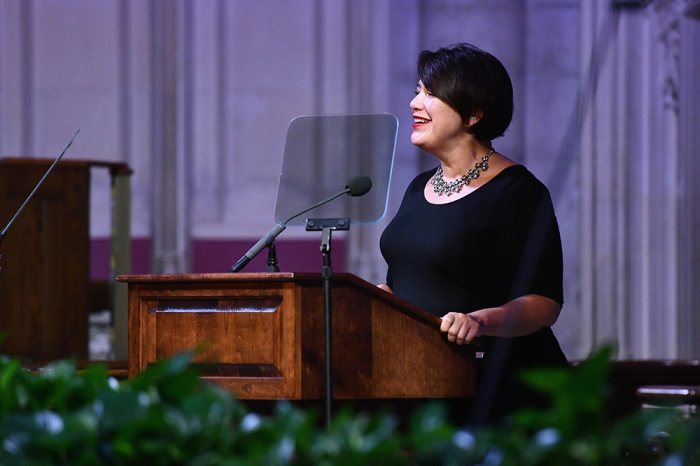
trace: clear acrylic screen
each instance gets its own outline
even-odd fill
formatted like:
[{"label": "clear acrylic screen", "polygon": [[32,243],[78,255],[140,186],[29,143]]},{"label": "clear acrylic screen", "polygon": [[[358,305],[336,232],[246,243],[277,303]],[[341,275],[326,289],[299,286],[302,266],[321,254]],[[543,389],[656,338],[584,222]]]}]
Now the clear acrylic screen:
[{"label": "clear acrylic screen", "polygon": [[352,224],[372,223],[380,220],[386,211],[398,126],[398,119],[392,114],[352,114],[348,115],[330,115],[300,116],[291,121],[287,133],[275,211],[275,219],[279,224],[301,211],[345,189],[348,180],[357,175],[368,175],[372,181],[372,188],[366,195],[358,197],[344,195],[323,206],[314,209],[290,221],[287,225],[304,225],[307,218],[350,218]]}]

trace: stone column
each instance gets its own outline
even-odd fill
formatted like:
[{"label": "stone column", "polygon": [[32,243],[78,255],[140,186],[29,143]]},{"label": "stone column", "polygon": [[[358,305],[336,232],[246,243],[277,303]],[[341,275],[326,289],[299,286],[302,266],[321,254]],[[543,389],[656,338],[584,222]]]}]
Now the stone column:
[{"label": "stone column", "polygon": [[192,142],[192,52],[193,48],[192,23],[192,2],[188,0],[177,0],[165,2],[153,0],[151,4],[152,12],[152,60],[153,74],[152,105],[153,114],[152,183],[153,188],[152,205],[152,239],[153,243],[152,272],[157,273],[182,273],[190,270],[190,183]]},{"label": "stone column", "polygon": [[[345,89],[346,113],[375,113],[388,111],[389,77],[389,30],[387,26],[389,19],[389,0],[378,1],[360,1],[346,2],[345,13],[347,27],[345,43],[346,50],[345,65],[347,72],[347,85]],[[379,239],[384,224],[378,224],[353,227],[347,236],[347,267],[349,271],[373,283],[383,283],[385,277],[384,266],[379,250]],[[367,167],[373,164],[360,161],[346,161],[346,163],[357,163]]]},{"label": "stone column", "polygon": [[679,1],[659,1],[644,9],[618,10],[607,0],[582,2],[582,81],[586,92],[582,92],[581,179],[581,267],[582,353],[608,341],[616,342],[620,359],[659,359],[691,356],[681,343],[690,329],[681,323],[691,311],[687,287],[691,285],[679,273],[688,269],[686,252],[680,246],[691,232],[687,227],[683,201],[688,194],[687,173],[681,170],[689,154],[682,153],[679,146],[679,54],[681,41],[678,26],[684,14]]},{"label": "stone column", "polygon": [[678,304],[680,312],[677,323],[679,330],[679,356],[683,358],[700,358],[700,341],[697,337],[697,331],[700,327],[700,287],[697,286],[700,281],[700,185],[697,181],[700,177],[700,160],[698,156],[700,145],[700,133],[698,129],[698,109],[700,105],[700,19],[700,0],[685,1],[678,27],[680,39],[678,56],[674,60],[678,73],[679,152],[681,156],[679,170],[680,174],[678,246],[682,261],[678,269]]}]

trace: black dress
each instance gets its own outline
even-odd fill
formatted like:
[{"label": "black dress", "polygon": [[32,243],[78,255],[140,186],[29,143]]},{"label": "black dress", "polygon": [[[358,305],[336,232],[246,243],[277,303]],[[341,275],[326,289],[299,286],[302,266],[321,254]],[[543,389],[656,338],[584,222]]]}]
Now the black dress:
[{"label": "black dress", "polygon": [[[397,214],[382,234],[379,246],[388,265],[387,284],[396,295],[440,317],[451,311],[466,313],[489,307],[495,307],[527,294],[542,295],[563,304],[562,277],[562,255],[560,235],[549,192],[524,166],[517,165],[506,168],[491,180],[465,197],[446,204],[431,204],[424,198],[424,187],[436,170],[431,170],[416,177],[409,186]],[[546,399],[529,390],[519,382],[518,373],[521,368],[546,365],[567,365],[567,360],[550,328],[544,328],[527,336],[511,338],[482,337],[485,355],[483,360],[477,360],[477,395],[474,410],[478,420],[496,420],[522,406],[546,404]]]}]

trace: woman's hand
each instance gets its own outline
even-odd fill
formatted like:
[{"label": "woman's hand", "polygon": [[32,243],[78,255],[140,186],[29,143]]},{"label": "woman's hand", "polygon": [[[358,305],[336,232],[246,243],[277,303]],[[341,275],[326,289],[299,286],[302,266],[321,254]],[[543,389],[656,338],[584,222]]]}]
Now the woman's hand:
[{"label": "woman's hand", "polygon": [[377,285],[378,288],[393,294],[393,291],[388,287],[389,286],[385,284],[384,284]]},{"label": "woman's hand", "polygon": [[474,338],[481,336],[484,332],[486,327],[484,323],[478,316],[474,316],[470,314],[464,314],[455,312],[451,312],[442,317],[442,321],[440,331],[447,334],[448,341],[457,343],[459,345],[471,343]]},{"label": "woman's hand", "polygon": [[530,294],[515,299],[499,307],[482,309],[466,314],[451,312],[443,316],[440,331],[448,334],[448,341],[460,344],[468,344],[475,338],[483,335],[501,337],[516,337],[530,334],[544,327],[551,327],[556,321],[562,308],[556,301],[540,295]]}]

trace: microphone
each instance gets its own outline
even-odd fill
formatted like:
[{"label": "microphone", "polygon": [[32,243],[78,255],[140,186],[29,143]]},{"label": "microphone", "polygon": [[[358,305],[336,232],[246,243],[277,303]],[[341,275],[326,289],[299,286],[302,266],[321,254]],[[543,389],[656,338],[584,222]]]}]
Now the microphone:
[{"label": "microphone", "polygon": [[369,192],[372,186],[372,180],[368,176],[364,175],[359,175],[354,177],[349,180],[345,187],[349,195],[354,197],[357,196],[362,196]]},{"label": "microphone", "polygon": [[318,203],[313,205],[290,217],[284,222],[278,223],[264,236],[247,252],[234,265],[229,271],[233,273],[238,272],[244,268],[262,249],[271,245],[279,234],[286,229],[287,223],[293,219],[315,208],[325,204],[345,194],[355,197],[363,196],[369,192],[372,186],[372,181],[367,175],[359,175],[351,178],[347,183],[344,190]]}]

